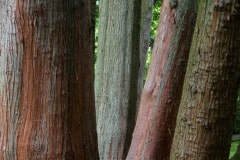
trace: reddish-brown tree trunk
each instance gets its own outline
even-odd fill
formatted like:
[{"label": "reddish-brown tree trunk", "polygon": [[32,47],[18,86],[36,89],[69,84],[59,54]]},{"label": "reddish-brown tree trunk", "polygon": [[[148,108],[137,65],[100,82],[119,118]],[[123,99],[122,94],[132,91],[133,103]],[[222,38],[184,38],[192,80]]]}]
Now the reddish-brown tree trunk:
[{"label": "reddish-brown tree trunk", "polygon": [[152,59],[146,83],[143,90],[137,122],[133,135],[133,137],[129,153],[127,157],[128,160],[141,159],[167,160],[169,157],[171,144],[174,131],[176,116],[178,110],[178,106],[180,102],[182,87],[188,55],[192,37],[193,30],[195,22],[196,7],[197,1],[173,1],[165,0],[163,3],[161,16],[160,20],[161,24],[160,24],[154,46]]},{"label": "reddish-brown tree trunk", "polygon": [[13,0],[5,1],[0,1],[1,13],[3,17],[8,23],[4,24],[2,19],[0,23],[5,31],[0,32],[0,36],[6,38],[1,40],[1,53],[0,60],[5,62],[1,66],[0,72],[4,80],[0,82],[1,87],[0,96],[0,159],[7,160],[13,160],[17,159],[22,160],[50,159],[54,160],[59,159],[67,159],[71,160],[80,159],[98,159],[96,128],[95,118],[93,76],[92,36],[90,9],[90,0],[82,1],[67,1],[61,0],[41,1]]}]

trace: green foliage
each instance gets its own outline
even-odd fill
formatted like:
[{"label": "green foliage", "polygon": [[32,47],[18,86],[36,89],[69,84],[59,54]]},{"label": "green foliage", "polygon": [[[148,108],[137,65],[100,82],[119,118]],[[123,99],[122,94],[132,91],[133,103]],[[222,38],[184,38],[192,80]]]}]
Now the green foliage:
[{"label": "green foliage", "polygon": [[144,81],[146,80],[147,74],[148,71],[151,58],[151,56],[153,45],[157,30],[160,14],[161,7],[162,3],[162,0],[154,0],[153,14],[152,19],[150,34],[150,42],[149,47],[150,47],[148,52],[147,55],[146,64],[145,68]]},{"label": "green foliage", "polygon": [[151,27],[150,38],[150,44],[151,48],[153,47],[154,39],[157,31],[158,23],[160,15],[161,6],[162,4],[162,0],[154,0],[153,14]]},{"label": "green foliage", "polygon": [[99,25],[99,0],[96,0],[96,5],[95,20],[95,42],[94,57],[94,65],[95,63],[97,58],[97,54],[98,50],[97,51],[98,47],[98,42],[99,28],[98,29]]},{"label": "green foliage", "polygon": [[[236,140],[234,140],[232,141],[230,151],[229,158],[233,158],[234,154],[236,156],[235,154],[238,146],[240,142],[240,139]],[[233,160],[235,159],[230,159]],[[236,158],[236,160],[237,160],[237,159]],[[239,160],[239,159],[238,158],[238,160]]]},{"label": "green foliage", "polygon": [[145,68],[144,77],[144,83],[146,80],[147,74],[149,67],[151,59],[151,51],[148,51],[147,55]]},{"label": "green foliage", "polygon": [[240,134],[240,88],[238,92],[237,106],[236,119],[235,120],[233,133],[236,134]]}]

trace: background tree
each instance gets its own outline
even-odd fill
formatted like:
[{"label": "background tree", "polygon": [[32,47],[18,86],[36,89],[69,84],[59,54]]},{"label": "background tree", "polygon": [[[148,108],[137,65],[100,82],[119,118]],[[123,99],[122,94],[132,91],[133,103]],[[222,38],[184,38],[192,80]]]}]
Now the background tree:
[{"label": "background tree", "polygon": [[136,159],[161,159],[159,160],[169,159],[171,144],[174,132],[176,117],[180,101],[183,81],[192,37],[195,22],[197,1],[180,1],[176,4],[169,0],[165,0],[163,3],[158,33],[156,37],[153,50],[153,54],[146,83],[141,98],[140,109],[137,120],[129,153],[127,159],[131,160]]},{"label": "background tree", "polygon": [[182,97],[178,114],[177,121],[170,159],[175,160],[175,159],[180,160],[186,159],[191,160],[210,160],[208,159],[224,160],[228,159],[229,150],[232,134],[232,129],[236,104],[237,92],[239,80],[240,62],[240,29],[239,31],[240,23],[240,0],[231,0],[227,1],[221,0],[208,1],[208,0],[199,1],[198,16],[189,59],[184,85]]},{"label": "background tree", "polygon": [[141,0],[141,12],[140,31],[140,37],[139,50],[140,52],[139,57],[140,63],[139,68],[138,79],[137,102],[136,107],[137,105],[137,109],[136,114],[138,111],[138,109],[140,101],[141,94],[143,89],[144,81],[144,77],[146,69],[146,60],[149,47],[149,44],[151,40],[150,37],[149,38],[152,29],[151,28],[152,19],[154,2],[153,0]]},{"label": "background tree", "polygon": [[0,87],[0,159],[6,160],[55,159],[98,159],[95,117],[93,77],[93,64],[91,32],[90,9],[90,0],[82,1],[81,0],[75,1],[53,0],[49,1],[34,0],[30,1],[24,0],[0,0],[0,13],[1,17],[0,21],[0,76],[1,74]]},{"label": "background tree", "polygon": [[[152,0],[144,0],[143,2],[138,0],[124,0],[122,1],[100,0],[99,23],[99,39],[98,54],[96,66],[95,90],[96,96],[97,117],[100,159],[125,159],[130,144],[132,132],[135,124],[135,119],[137,98],[137,94],[142,89],[143,74],[140,72],[144,72],[145,58],[144,53],[146,49],[148,40],[144,37],[148,31],[149,33],[151,15],[148,11],[152,12]],[[141,15],[147,17],[142,17],[143,21],[141,23]],[[140,43],[144,46],[140,49]],[[144,13],[145,14],[141,14],[141,8]],[[145,40],[140,40],[142,36]],[[140,6],[142,2],[144,6]]]}]

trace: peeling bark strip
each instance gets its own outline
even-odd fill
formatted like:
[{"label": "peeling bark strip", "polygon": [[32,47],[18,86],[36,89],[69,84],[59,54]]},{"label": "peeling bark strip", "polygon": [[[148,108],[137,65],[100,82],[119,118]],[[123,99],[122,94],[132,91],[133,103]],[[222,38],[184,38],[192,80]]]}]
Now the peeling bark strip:
[{"label": "peeling bark strip", "polygon": [[155,41],[152,58],[146,83],[143,90],[137,122],[133,135],[133,137],[129,153],[127,157],[128,160],[148,159],[161,160],[169,159],[170,150],[175,126],[176,115],[178,110],[178,106],[180,102],[183,81],[192,37],[196,14],[196,7],[197,1],[193,0],[189,1],[179,1],[179,4],[173,8],[171,5],[169,0],[165,0],[163,4],[158,33]]},{"label": "peeling bark strip", "polygon": [[240,22],[240,0],[203,0],[199,2],[199,7],[197,21],[195,31],[191,48],[187,71],[185,79],[183,93],[178,115],[176,129],[171,154],[171,160],[224,160],[228,159],[234,115],[236,107],[236,101],[238,86],[238,76],[240,72]]},{"label": "peeling bark strip", "polygon": [[[82,1],[68,1],[62,0],[40,1],[34,0],[30,1],[26,0],[0,0],[0,15],[4,17],[0,20],[1,29],[0,36],[5,38],[0,41],[1,54],[0,59],[0,70],[1,78],[0,87],[0,159],[7,160],[66,159],[72,160],[79,159],[93,160],[98,159],[96,127],[95,118],[93,76],[93,64],[91,31],[90,6],[90,0]],[[2,19],[7,20],[6,24]]]}]

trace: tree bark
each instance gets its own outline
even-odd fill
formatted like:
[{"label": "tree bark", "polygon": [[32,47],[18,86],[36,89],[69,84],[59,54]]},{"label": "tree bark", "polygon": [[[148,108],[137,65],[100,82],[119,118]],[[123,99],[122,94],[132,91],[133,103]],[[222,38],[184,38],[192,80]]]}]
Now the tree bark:
[{"label": "tree bark", "polygon": [[90,0],[84,1],[74,1],[54,0],[50,1],[4,0],[0,0],[0,26],[1,30],[0,35],[1,39],[0,44],[0,75],[1,73],[0,90],[0,159],[6,160],[65,159],[73,160],[78,159],[94,160],[98,158],[96,127],[95,116],[93,77],[93,62],[91,33]]},{"label": "tree bark", "polygon": [[134,132],[129,153],[127,157],[128,160],[139,159],[146,159],[162,160],[169,159],[170,149],[174,131],[176,116],[178,110],[178,106],[180,102],[182,87],[191,40],[195,21],[196,7],[197,1],[176,1],[176,4],[169,0],[165,0],[162,7],[162,11],[160,19],[160,23],[153,50],[152,58],[146,83],[144,87],[141,99],[140,108],[135,129]]},{"label": "tree bark", "polygon": [[224,160],[228,159],[231,140],[233,123],[236,106],[236,102],[240,69],[240,22],[240,0],[216,0],[212,1],[208,0],[199,1],[199,7],[197,21],[195,31],[191,48],[187,71],[184,83],[184,87],[178,115],[174,138],[171,153],[171,160],[219,160]]},{"label": "tree bark", "polygon": [[150,34],[152,17],[153,13],[152,15],[153,10],[154,0],[141,0],[141,13],[140,32],[140,45],[139,43],[140,49],[140,62],[138,80],[137,101],[137,108],[136,115],[137,115],[139,108],[142,90],[143,90],[144,83],[144,79],[146,62],[147,55],[149,47],[150,39]]},{"label": "tree bark", "polygon": [[125,159],[130,143],[133,129],[135,124],[135,120],[138,86],[138,82],[140,78],[139,68],[145,68],[140,65],[146,65],[140,62],[142,59],[140,53],[140,47],[141,1],[137,0],[124,0],[120,1],[102,0],[100,2],[99,37],[99,41],[98,54],[96,66],[95,93],[96,93],[97,121],[98,127],[99,149],[101,159]]}]

